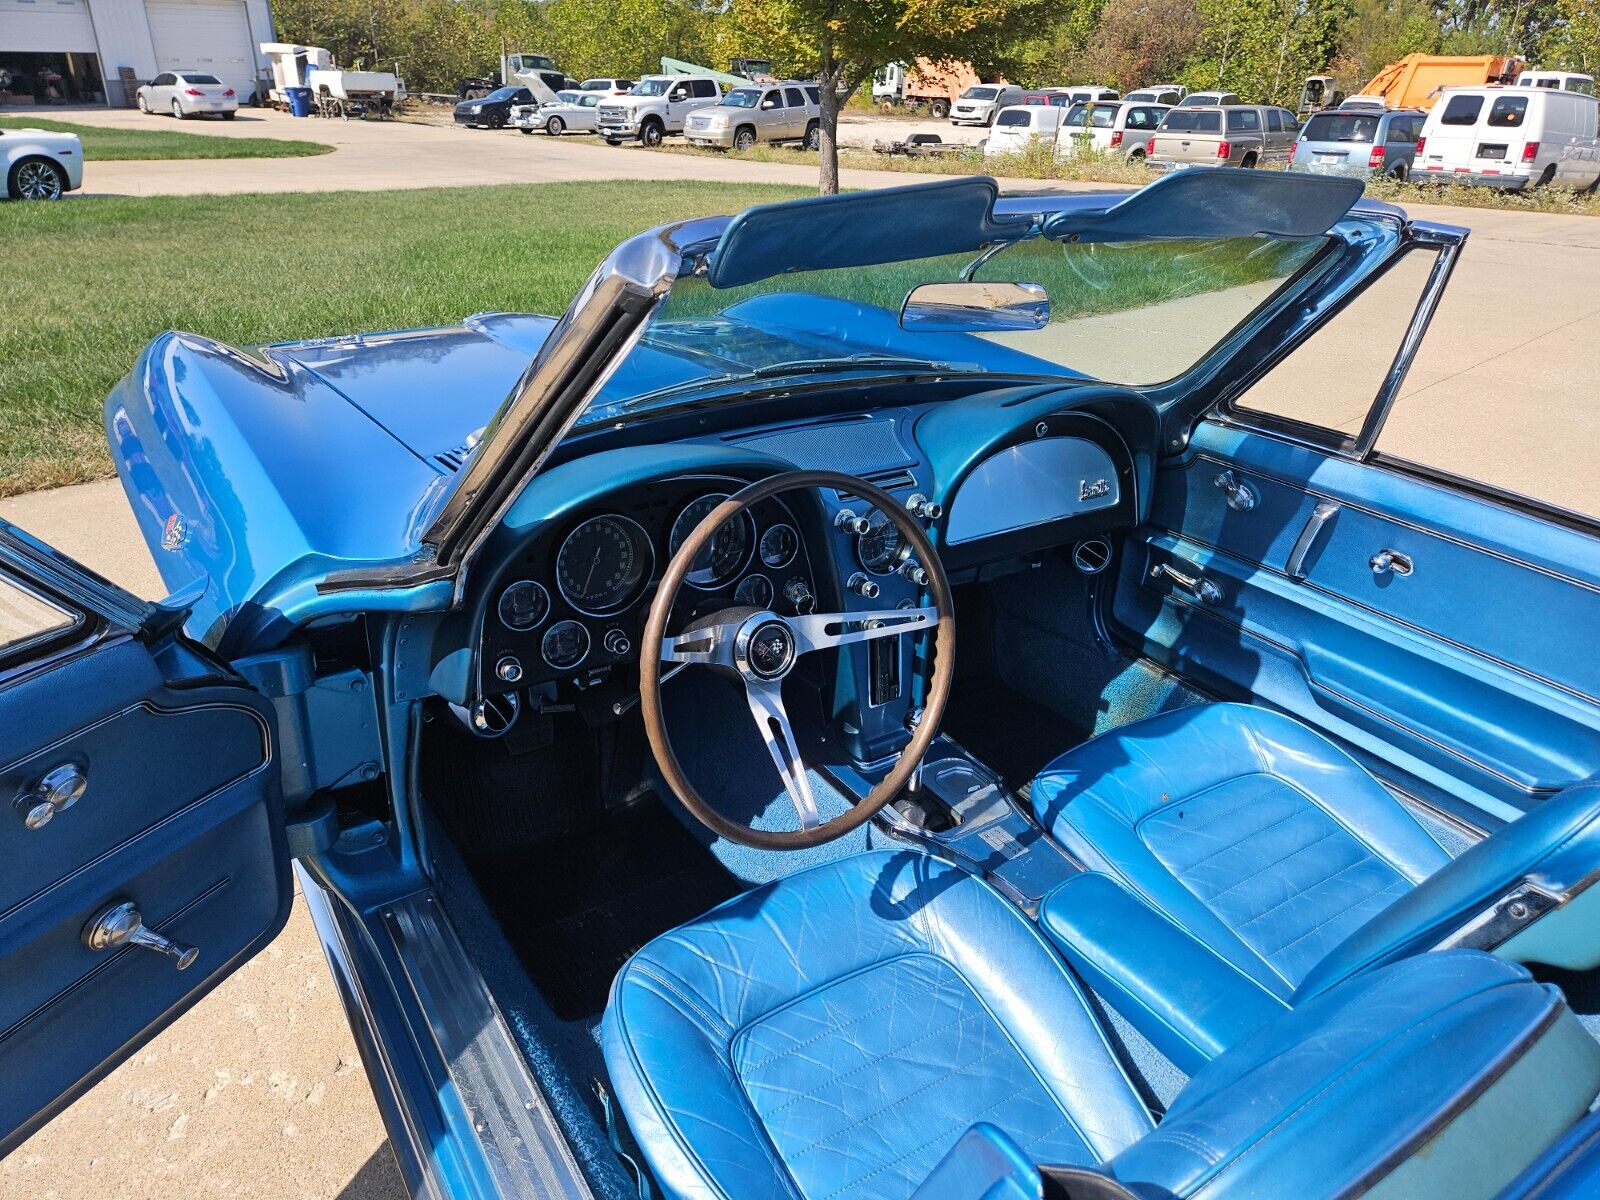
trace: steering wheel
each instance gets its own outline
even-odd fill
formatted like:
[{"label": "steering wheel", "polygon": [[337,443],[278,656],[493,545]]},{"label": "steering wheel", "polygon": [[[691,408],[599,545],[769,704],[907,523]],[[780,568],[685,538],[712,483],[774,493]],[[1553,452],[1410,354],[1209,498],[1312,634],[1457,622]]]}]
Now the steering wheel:
[{"label": "steering wheel", "polygon": [[[862,825],[899,794],[923,759],[935,735],[950,692],[954,668],[954,614],[949,584],[930,538],[912,514],[886,492],[862,479],[831,471],[793,471],[776,475],[742,489],[714,508],[690,534],[668,564],[650,609],[640,651],[640,708],[649,744],[666,782],[683,806],[712,831],[729,840],[760,849],[798,850],[833,840]],[[933,607],[787,615],[748,606],[730,607],[696,620],[675,636],[667,635],[666,625],[687,572],[720,527],[755,505],[785,491],[822,488],[848,493],[877,508],[897,527],[926,571]],[[887,637],[923,633],[935,629],[933,668],[921,718],[890,772],[849,811],[822,822],[781,694],[782,682],[802,654]],[[671,745],[661,705],[661,663],[704,664],[743,684],[751,713],[799,819],[799,830],[762,830],[727,818],[704,800],[685,775]]]}]

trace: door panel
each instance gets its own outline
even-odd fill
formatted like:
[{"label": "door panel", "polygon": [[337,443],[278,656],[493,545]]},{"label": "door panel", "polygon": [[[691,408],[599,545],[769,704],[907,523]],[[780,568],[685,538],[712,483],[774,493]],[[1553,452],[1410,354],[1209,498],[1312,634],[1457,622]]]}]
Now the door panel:
[{"label": "door panel", "polygon": [[[0,978],[0,1155],[7,1152],[268,942],[286,921],[291,896],[270,705],[251,689],[230,681],[215,664],[166,634],[146,646],[138,632],[101,613],[86,612],[85,636],[0,671]],[[105,909],[131,900],[147,928],[198,952],[185,968],[161,952],[122,941],[98,950],[85,943],[85,932]],[[57,770],[74,772],[85,782],[78,799],[29,827],[28,814],[37,811],[36,785]],[[76,608],[85,595],[55,594]]]},{"label": "door panel", "polygon": [[[1558,788],[1600,772],[1600,659],[1588,650],[1583,631],[1600,627],[1600,546],[1588,535],[1447,488],[1267,436],[1206,421],[1197,428],[1190,456],[1160,473],[1142,553],[1130,557],[1114,608],[1119,632],[1174,668],[1200,671],[1222,691],[1254,694],[1362,747],[1393,766],[1499,818],[1509,818]],[[1151,570],[1168,561],[1185,577],[1200,573],[1218,588],[1214,603],[1203,604]],[[1234,509],[1215,480],[1228,469],[1253,492],[1254,507]],[[1291,561],[1318,504],[1336,506],[1317,537],[1307,538],[1299,565]],[[1387,550],[1411,571],[1375,571],[1371,560]]]}]

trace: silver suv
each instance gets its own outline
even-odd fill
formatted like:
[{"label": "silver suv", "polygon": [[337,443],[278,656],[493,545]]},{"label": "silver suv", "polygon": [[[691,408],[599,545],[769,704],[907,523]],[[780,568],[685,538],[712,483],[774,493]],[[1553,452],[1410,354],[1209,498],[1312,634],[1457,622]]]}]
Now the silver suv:
[{"label": "silver suv", "polygon": [[818,85],[799,81],[784,81],[780,83],[734,87],[718,104],[692,113],[686,121],[685,138],[691,144],[722,149],[746,150],[759,142],[799,141],[808,149],[817,149],[820,129],[820,90]]}]

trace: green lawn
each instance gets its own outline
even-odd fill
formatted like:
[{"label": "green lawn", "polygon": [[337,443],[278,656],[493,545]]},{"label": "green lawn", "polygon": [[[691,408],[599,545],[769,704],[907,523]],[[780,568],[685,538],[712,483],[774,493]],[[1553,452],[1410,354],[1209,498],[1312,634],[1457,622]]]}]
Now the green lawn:
[{"label": "green lawn", "polygon": [[151,129],[127,129],[72,123],[25,115],[0,117],[0,129],[34,128],[77,134],[83,141],[85,161],[302,157],[329,153],[334,147],[315,142],[269,138],[208,136],[178,131],[178,122],[171,118],[149,117]]},{"label": "green lawn", "polygon": [[103,477],[111,470],[100,421],[103,398],[152,336],[173,327],[239,344],[447,323],[482,309],[561,312],[600,259],[623,238],[655,224],[808,193],[806,189],[714,183],[627,181],[394,192],[94,199],[45,204],[0,204],[0,237],[8,284],[8,301],[0,310],[0,496]]}]

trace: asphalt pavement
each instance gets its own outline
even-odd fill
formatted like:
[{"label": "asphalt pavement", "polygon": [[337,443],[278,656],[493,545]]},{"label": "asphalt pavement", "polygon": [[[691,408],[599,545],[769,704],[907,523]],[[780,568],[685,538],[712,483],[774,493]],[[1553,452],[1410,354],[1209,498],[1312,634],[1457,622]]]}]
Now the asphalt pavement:
[{"label": "asphalt pavement", "polygon": [[[374,1105],[310,923],[298,904],[286,930],[270,948],[0,1165],[0,1200],[139,1200],[155,1196],[383,1200],[402,1194]],[[1392,418],[1393,446],[1416,458],[1589,512],[1600,509],[1600,219],[1419,206],[1414,216],[1471,228],[1470,242]],[[357,190],[626,178],[815,183],[815,159],[796,152],[793,165],[665,154],[600,145],[595,139],[465,130],[432,124],[294,120],[280,114],[247,111],[232,123],[185,121],[182,130],[208,136],[298,137],[335,144],[336,152],[315,158],[87,164],[87,196]],[[161,587],[115,481],[0,500],[0,517],[15,522],[143,596],[158,596]],[[948,124],[867,117],[847,121],[844,137],[858,144],[926,129],[952,139]],[[48,115],[87,123],[156,128],[171,119],[97,110]],[[920,176],[851,169],[843,173],[845,187],[914,183]],[[1009,180],[1017,187],[1060,186]]]}]

